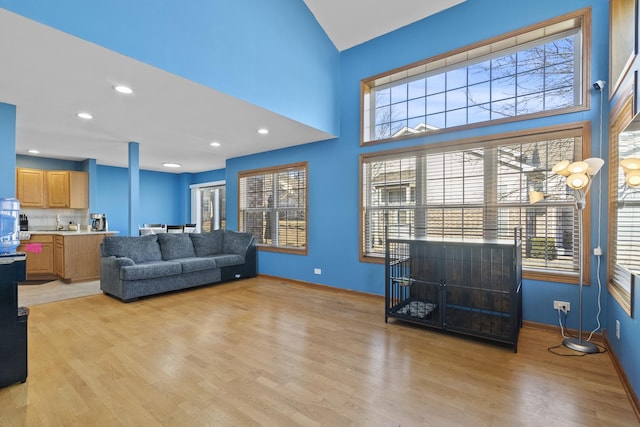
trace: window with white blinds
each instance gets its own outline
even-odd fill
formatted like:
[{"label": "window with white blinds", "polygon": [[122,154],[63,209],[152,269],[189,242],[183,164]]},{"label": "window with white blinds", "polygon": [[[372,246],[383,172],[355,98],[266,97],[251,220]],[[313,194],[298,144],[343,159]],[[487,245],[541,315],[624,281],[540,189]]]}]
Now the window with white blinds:
[{"label": "window with white blinds", "polygon": [[[563,275],[563,281],[577,281],[579,261],[579,236],[575,203],[562,178],[551,172],[551,167],[562,159],[582,159],[584,125],[575,128],[506,138],[496,138],[453,146],[423,147],[409,151],[365,154],[361,158],[362,208],[361,259],[373,261],[384,256],[385,236],[395,237],[433,236],[512,239],[515,226],[523,226],[523,267],[531,273]],[[541,191],[550,196],[542,203],[531,205],[528,199],[528,190]]]},{"label": "window with white blinds", "polygon": [[307,162],[277,167],[243,172],[239,173],[239,230],[252,233],[257,240],[259,248],[307,254]]},{"label": "window with white blinds", "polygon": [[628,314],[632,316],[632,294],[633,278],[640,276],[640,224],[638,220],[640,216],[640,188],[629,187],[625,181],[625,173],[619,163],[625,158],[640,158],[640,118],[633,119],[633,97],[629,97],[619,110],[614,112],[614,118],[611,124],[610,149],[609,216],[610,230],[608,244],[609,274],[608,287],[609,291]]}]

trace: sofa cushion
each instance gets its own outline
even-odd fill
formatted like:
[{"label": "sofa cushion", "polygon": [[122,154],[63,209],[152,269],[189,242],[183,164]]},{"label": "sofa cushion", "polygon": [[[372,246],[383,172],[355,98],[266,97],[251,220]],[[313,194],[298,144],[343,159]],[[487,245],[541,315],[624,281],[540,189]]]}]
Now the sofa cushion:
[{"label": "sofa cushion", "polygon": [[249,233],[236,232],[229,230],[224,230],[224,237],[223,248],[222,253],[227,254],[237,254],[241,255],[245,254],[250,244],[254,237]]},{"label": "sofa cushion", "polygon": [[243,256],[235,254],[221,254],[210,257],[215,260],[215,264],[218,268],[229,266],[240,265],[245,263],[245,259]]},{"label": "sofa cushion", "polygon": [[189,233],[197,256],[200,257],[204,257],[223,253],[223,248],[224,230],[220,229],[212,232],[200,233]]},{"label": "sofa cushion", "polygon": [[195,257],[196,255],[190,236],[188,234],[178,233],[165,233],[163,234],[158,234],[157,236],[161,251],[163,260],[172,260],[182,258],[186,258]]},{"label": "sofa cushion", "polygon": [[216,269],[216,264],[215,259],[211,258],[193,257],[195,258],[190,258],[178,259],[174,261],[181,264],[183,273],[187,273],[205,270],[212,269]]},{"label": "sofa cushion", "polygon": [[131,259],[136,263],[142,263],[162,260],[162,256],[156,235],[149,235],[145,236],[105,236],[102,245],[103,256],[107,256],[126,257]]},{"label": "sofa cushion", "polygon": [[139,280],[152,279],[162,277],[178,275],[182,273],[182,268],[180,263],[172,261],[156,261],[158,262],[153,262],[137,264],[133,266],[125,266],[120,269],[120,280]]}]

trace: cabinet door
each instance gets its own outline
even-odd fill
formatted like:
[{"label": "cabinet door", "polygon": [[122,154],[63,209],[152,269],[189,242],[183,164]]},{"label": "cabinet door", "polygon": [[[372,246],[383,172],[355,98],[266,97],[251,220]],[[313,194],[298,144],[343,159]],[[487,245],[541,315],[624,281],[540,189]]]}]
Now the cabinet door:
[{"label": "cabinet door", "polygon": [[70,207],[69,198],[69,171],[46,171],[46,180],[48,199],[48,206],[55,208],[66,208]]},{"label": "cabinet door", "polygon": [[16,191],[17,197],[20,201],[22,207],[44,207],[45,205],[44,194],[44,171],[40,170],[18,168],[16,171],[17,173],[16,182],[17,186]]},{"label": "cabinet door", "polygon": [[85,172],[69,171],[69,207],[75,209],[88,209],[89,205],[88,173]]},{"label": "cabinet door", "polygon": [[[53,235],[32,235],[30,241],[25,241],[18,247],[18,251],[26,253],[26,267],[27,279],[34,279],[33,275],[44,275],[53,276],[54,272],[54,252]],[[36,247],[30,247],[27,245],[33,245]]]},{"label": "cabinet door", "polygon": [[100,277],[100,245],[106,234],[92,234],[73,236],[66,236],[64,239],[64,278],[71,281],[86,280],[93,280]]}]

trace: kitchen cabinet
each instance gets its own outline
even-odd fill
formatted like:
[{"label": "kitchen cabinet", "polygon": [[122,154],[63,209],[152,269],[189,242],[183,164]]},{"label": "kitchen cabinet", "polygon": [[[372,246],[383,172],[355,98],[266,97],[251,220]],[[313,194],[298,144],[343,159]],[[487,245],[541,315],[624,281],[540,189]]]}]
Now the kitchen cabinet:
[{"label": "kitchen cabinet", "polygon": [[27,280],[53,278],[54,274],[54,236],[49,234],[39,234],[37,235],[32,235],[30,240],[22,242],[17,249],[18,252],[24,252],[27,254],[26,265],[26,270]]},{"label": "kitchen cabinet", "polygon": [[88,209],[89,204],[88,187],[88,172],[62,170],[50,171],[22,168],[17,168],[16,173],[16,193],[22,208],[57,208]]},{"label": "kitchen cabinet", "polygon": [[17,197],[20,201],[22,208],[29,207],[33,207],[40,208],[45,207],[45,171],[34,169],[18,168],[16,171],[16,182],[17,186],[16,191]]},{"label": "kitchen cabinet", "polygon": [[106,234],[102,233],[84,233],[76,235],[71,234],[55,235],[55,274],[60,278],[68,282],[90,280],[94,280],[100,278],[100,245]]},{"label": "kitchen cabinet", "polygon": [[69,171],[46,171],[47,202],[47,206],[51,208],[61,208],[84,209],[88,209],[88,174],[85,172]]}]

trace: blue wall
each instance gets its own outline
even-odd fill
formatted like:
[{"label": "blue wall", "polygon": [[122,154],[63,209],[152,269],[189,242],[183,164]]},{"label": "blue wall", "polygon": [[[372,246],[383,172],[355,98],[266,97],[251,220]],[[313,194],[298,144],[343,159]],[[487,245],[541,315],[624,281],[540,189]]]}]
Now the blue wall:
[{"label": "blue wall", "polygon": [[49,170],[60,170],[83,171],[83,167],[82,162],[68,160],[47,158],[45,157],[28,156],[24,155],[16,155],[16,167]]},{"label": "blue wall", "polygon": [[[142,170],[140,170],[140,214],[138,219],[139,225],[146,223],[184,224],[190,221],[190,202],[184,203],[185,195],[189,193],[188,184],[185,185],[184,178],[181,174],[175,174]],[[128,172],[126,168],[97,165],[97,191],[96,212],[106,213],[110,230],[119,232],[124,235],[129,234],[128,225]],[[131,232],[132,236],[138,234],[137,229]]]},{"label": "blue wall", "polygon": [[192,0],[187,2],[152,0],[111,0],[107,2],[82,2],[71,0],[60,0],[53,2],[46,0],[0,0],[1,7],[94,43],[270,110],[333,135],[337,135],[339,123],[337,104],[339,54],[302,0]]},{"label": "blue wall", "polygon": [[[363,153],[461,139],[473,136],[496,134],[551,125],[592,120],[592,152],[598,153],[599,93],[594,93],[590,111],[437,135],[432,135],[406,141],[360,147],[360,81],[365,78],[551,18],[589,6],[593,2],[593,44],[591,76],[605,77],[608,69],[608,3],[599,1],[575,1],[557,2],[549,0],[534,3],[510,2],[502,0],[471,0],[431,17],[341,53],[340,115],[341,119],[340,138],[232,160],[227,162],[227,191],[229,200],[237,200],[237,173],[243,170],[303,161],[309,161],[309,253],[307,257],[266,252],[260,252],[260,272],[379,294],[384,294],[383,266],[358,262],[359,172],[359,155]],[[557,298],[569,301],[575,309],[569,317],[569,327],[577,328],[578,291],[576,285],[526,281],[524,287],[524,315],[527,320],[549,324],[557,324],[557,313],[552,307],[552,301]],[[585,287],[585,329],[594,329],[597,286]],[[237,222],[237,206],[229,202],[228,221],[235,226]],[[596,237],[595,201],[598,196],[597,188],[593,188],[591,208],[594,215],[592,235]],[[491,15],[492,25],[486,25],[486,20],[478,18]],[[322,268],[322,276],[312,274],[315,267]],[[467,30],[453,32],[451,23]],[[592,262],[592,276],[595,285],[595,262]],[[607,171],[603,170],[599,177],[606,177]],[[602,229],[606,231],[606,218]],[[605,110],[605,127],[608,114]]]},{"label": "blue wall", "polygon": [[[11,104],[0,103],[0,153],[10,153],[15,152],[16,146],[16,106]],[[0,198],[16,198],[16,174],[15,176],[16,161],[15,157],[10,155],[2,155],[0,158]]]}]

